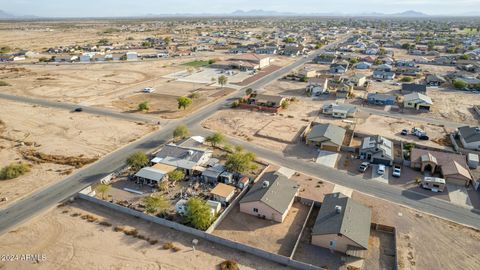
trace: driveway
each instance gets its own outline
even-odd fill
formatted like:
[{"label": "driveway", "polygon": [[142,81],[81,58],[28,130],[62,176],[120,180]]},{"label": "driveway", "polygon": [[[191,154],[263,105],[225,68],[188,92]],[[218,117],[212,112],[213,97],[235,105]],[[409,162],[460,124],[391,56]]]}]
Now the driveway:
[{"label": "driveway", "polygon": [[372,171],[372,178],[370,179],[375,180],[386,184],[390,184],[389,183],[388,177],[390,173],[390,168],[386,166],[385,169],[385,171],[383,175],[379,175],[377,172],[379,164],[373,164],[371,165]]},{"label": "driveway", "polygon": [[466,188],[462,186],[451,184],[447,184],[446,183],[448,192],[450,199],[450,201],[454,204],[469,208],[473,208],[473,207],[469,198],[468,193]]},{"label": "driveway", "polygon": [[323,165],[328,167],[335,168],[335,166],[339,156],[339,153],[322,150],[319,150],[318,156],[315,163]]}]

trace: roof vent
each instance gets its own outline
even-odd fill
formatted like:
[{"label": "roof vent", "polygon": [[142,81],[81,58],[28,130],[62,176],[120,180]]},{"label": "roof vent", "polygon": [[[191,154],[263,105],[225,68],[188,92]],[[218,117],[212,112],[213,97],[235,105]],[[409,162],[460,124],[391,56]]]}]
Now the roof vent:
[{"label": "roof vent", "polygon": [[188,150],[188,156],[192,156],[194,153],[194,151],[192,150]]},{"label": "roof vent", "polygon": [[270,185],[269,181],[265,181],[262,183],[262,187],[264,188],[268,188]]},{"label": "roof vent", "polygon": [[342,206],[338,205],[336,205],[335,207],[335,211],[338,215],[339,214],[342,212]]}]

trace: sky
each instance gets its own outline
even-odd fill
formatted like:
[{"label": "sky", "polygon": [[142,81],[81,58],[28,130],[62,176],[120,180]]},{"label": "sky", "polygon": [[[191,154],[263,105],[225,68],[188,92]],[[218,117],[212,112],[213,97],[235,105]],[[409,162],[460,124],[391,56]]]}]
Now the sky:
[{"label": "sky", "polygon": [[406,10],[413,10],[432,15],[457,15],[475,12],[480,12],[480,0],[333,0],[253,0],[82,0],[78,1],[64,0],[0,0],[0,10],[16,15],[33,15],[45,17],[92,17],[141,16],[149,14],[201,13],[228,13],[238,10],[245,10],[258,9],[285,12],[308,13],[338,13],[355,14],[371,12],[393,13],[402,12]]}]

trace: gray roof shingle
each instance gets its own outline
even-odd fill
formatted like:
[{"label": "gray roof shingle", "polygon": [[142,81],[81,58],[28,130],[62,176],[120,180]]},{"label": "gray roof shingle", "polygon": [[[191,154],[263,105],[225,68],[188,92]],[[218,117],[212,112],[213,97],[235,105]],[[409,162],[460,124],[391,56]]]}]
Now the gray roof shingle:
[{"label": "gray roof shingle", "polygon": [[[264,203],[280,213],[284,213],[288,210],[290,203],[297,193],[298,189],[298,185],[294,181],[290,180],[286,177],[276,172],[266,172],[261,178],[252,188],[241,200],[240,203],[245,203],[249,202],[260,201]],[[268,187],[264,187],[264,182],[268,181],[269,183]]]},{"label": "gray roof shingle", "polygon": [[[367,249],[370,232],[371,220],[371,209],[363,205],[356,202],[352,199],[340,193],[332,193],[326,195],[322,204],[314,226],[312,231],[312,235],[341,234],[349,238],[363,248]],[[336,206],[341,207],[341,210],[337,212]]]}]

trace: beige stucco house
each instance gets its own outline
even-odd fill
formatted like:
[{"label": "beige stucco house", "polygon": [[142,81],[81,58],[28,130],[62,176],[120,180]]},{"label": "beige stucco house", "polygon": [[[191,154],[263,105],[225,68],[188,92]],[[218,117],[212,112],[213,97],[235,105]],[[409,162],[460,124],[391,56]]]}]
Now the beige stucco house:
[{"label": "beige stucco house", "polygon": [[252,215],[262,218],[279,222],[283,222],[287,215],[298,193],[298,186],[294,181],[290,180],[285,176],[277,172],[269,172],[264,174],[261,178],[243,198],[240,202],[240,211]]},{"label": "beige stucco house", "polygon": [[315,245],[356,257],[364,257],[368,248],[368,243],[370,234],[371,218],[371,209],[340,193],[332,193],[326,195],[322,204],[314,226],[312,230],[312,245]]}]

